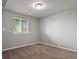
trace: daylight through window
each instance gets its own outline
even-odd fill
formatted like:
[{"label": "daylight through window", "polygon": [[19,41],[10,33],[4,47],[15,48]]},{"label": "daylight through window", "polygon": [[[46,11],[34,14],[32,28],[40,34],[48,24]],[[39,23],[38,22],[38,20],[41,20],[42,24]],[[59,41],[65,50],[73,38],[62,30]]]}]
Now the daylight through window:
[{"label": "daylight through window", "polygon": [[24,19],[16,17],[14,17],[13,22],[13,32],[29,32],[29,20],[28,19]]}]

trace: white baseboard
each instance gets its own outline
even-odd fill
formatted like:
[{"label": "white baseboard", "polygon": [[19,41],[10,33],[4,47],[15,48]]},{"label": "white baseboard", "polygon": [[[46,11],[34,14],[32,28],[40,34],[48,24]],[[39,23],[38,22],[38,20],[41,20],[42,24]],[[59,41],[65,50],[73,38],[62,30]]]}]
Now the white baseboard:
[{"label": "white baseboard", "polygon": [[39,42],[34,42],[36,43],[32,43],[28,44],[15,47],[8,48],[4,49],[1,50],[4,51],[5,51],[13,49],[19,48],[32,45],[34,44],[41,43]]},{"label": "white baseboard", "polygon": [[62,49],[71,51],[76,52],[78,51],[76,50],[75,50],[67,48],[62,47],[49,44],[47,43],[41,42],[39,43],[43,44],[54,47]]},{"label": "white baseboard", "polygon": [[67,50],[75,52],[78,52],[75,50],[66,48],[58,46],[52,45],[47,43],[41,42],[34,42],[36,43],[26,44],[28,45],[23,45],[16,47],[8,48],[6,49],[2,49],[2,51],[5,51],[13,49],[19,48],[23,47],[28,46],[39,43],[43,44],[54,47]]}]

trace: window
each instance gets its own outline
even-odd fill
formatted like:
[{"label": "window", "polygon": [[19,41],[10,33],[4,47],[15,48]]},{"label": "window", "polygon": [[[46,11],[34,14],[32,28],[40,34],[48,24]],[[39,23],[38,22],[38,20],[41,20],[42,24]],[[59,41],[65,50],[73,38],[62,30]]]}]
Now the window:
[{"label": "window", "polygon": [[29,32],[29,20],[27,19],[25,19],[14,17],[13,22],[13,32]]}]

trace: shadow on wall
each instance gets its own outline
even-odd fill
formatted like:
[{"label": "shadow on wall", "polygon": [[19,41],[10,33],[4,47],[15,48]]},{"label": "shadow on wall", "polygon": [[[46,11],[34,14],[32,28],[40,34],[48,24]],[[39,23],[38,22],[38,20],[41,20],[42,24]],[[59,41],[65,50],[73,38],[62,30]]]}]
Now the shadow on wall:
[{"label": "shadow on wall", "polygon": [[[42,42],[52,45],[58,46],[56,45],[58,44],[54,42],[53,39],[55,38],[51,38],[51,36],[47,34],[42,34]],[[52,39],[52,40],[51,41],[51,39]]]}]

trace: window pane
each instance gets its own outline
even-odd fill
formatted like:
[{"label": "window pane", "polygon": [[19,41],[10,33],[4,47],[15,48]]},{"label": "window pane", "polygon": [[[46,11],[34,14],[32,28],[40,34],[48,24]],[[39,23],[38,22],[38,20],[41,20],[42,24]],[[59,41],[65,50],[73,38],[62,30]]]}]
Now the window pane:
[{"label": "window pane", "polygon": [[18,19],[14,19],[14,23],[13,32],[21,32],[21,21]]},{"label": "window pane", "polygon": [[23,32],[27,32],[28,28],[28,24],[26,20],[22,20],[22,30]]},{"label": "window pane", "polygon": [[13,28],[13,32],[28,32],[29,28],[29,23],[28,25],[29,21],[28,20],[20,18],[14,17]]}]

